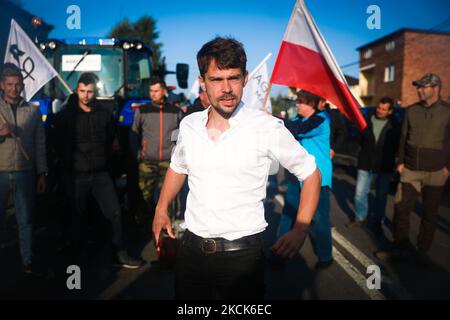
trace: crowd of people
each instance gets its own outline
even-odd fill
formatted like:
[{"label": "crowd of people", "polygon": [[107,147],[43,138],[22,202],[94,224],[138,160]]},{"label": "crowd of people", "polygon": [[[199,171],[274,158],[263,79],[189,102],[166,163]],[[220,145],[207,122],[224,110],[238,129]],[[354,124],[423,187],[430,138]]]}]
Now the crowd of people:
[{"label": "crowd of people", "polygon": [[[129,135],[128,157],[137,165],[139,197],[130,197],[137,221],[153,221],[152,229],[157,250],[161,250],[160,232],[166,230],[168,237],[176,238],[173,226],[174,209],[171,203],[179,193],[185,231],[179,242],[175,271],[175,290],[177,298],[223,299],[232,298],[264,298],[264,258],[261,233],[267,228],[262,201],[265,197],[269,168],[274,161],[280,163],[291,175],[277,234],[270,259],[281,261],[297,254],[306,238],[310,238],[317,261],[316,268],[324,269],[333,264],[330,212],[330,195],[332,191],[332,159],[335,154],[335,144],[343,135],[343,124],[332,115],[323,98],[304,90],[297,91],[296,104],[298,116],[292,119],[278,119],[258,110],[246,108],[241,98],[248,77],[246,53],[241,43],[233,39],[218,37],[202,46],[197,55],[200,87],[199,96],[192,106],[176,105],[168,99],[167,87],[163,79],[152,79],[148,88],[151,102],[136,109]],[[24,273],[33,273],[33,215],[36,193],[45,192],[49,170],[47,164],[50,148],[57,159],[65,203],[70,212],[66,249],[76,262],[83,254],[83,218],[88,209],[88,200],[91,196],[110,225],[114,264],[131,269],[139,268],[146,262],[131,255],[123,235],[122,208],[115,183],[111,176],[111,154],[121,148],[113,115],[96,97],[98,78],[94,73],[85,73],[80,76],[74,93],[68,99],[62,111],[54,115],[49,132],[51,138],[46,137],[39,110],[20,97],[24,86],[21,70],[8,63],[1,70],[0,127],[0,216],[4,216],[11,192],[18,226],[20,250]],[[409,238],[409,216],[420,193],[423,197],[423,212],[417,246],[420,264],[430,263],[428,255],[436,228],[438,208],[450,169],[450,106],[440,97],[441,79],[435,74],[427,74],[412,84],[418,90],[419,102],[407,107],[402,124],[393,118],[394,102],[390,97],[381,98],[374,110],[365,115],[367,126],[359,135],[360,142],[354,202],[355,218],[346,227],[351,228],[367,227],[376,234],[382,233],[390,181],[395,171],[401,176],[395,197],[393,247],[374,253],[380,259],[401,258],[411,245]],[[368,201],[372,180],[375,180],[375,198],[372,206]]]}]

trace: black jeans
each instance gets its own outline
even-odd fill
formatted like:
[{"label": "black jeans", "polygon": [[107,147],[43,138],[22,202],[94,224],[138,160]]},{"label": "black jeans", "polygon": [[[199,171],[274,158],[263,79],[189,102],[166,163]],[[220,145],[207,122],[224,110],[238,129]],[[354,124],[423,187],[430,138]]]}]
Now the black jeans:
[{"label": "black jeans", "polygon": [[175,271],[175,287],[176,299],[184,299],[189,300],[196,299],[219,300],[225,299],[229,300],[238,299],[263,299],[265,294],[264,273],[265,266],[262,245],[262,240],[258,243],[246,249],[235,251],[218,252],[211,254],[205,254],[197,247],[190,245],[183,236],[180,242],[180,246],[177,255]]},{"label": "black jeans", "polygon": [[113,244],[117,250],[123,249],[123,241],[121,217],[121,209],[113,182],[110,176],[107,172],[101,172],[97,173],[81,173],[73,175],[65,175],[65,186],[66,194],[68,198],[72,213],[71,226],[71,239],[74,245],[80,245],[83,233],[83,217],[86,213],[89,195],[92,194],[106,219],[111,223],[112,227]]}]

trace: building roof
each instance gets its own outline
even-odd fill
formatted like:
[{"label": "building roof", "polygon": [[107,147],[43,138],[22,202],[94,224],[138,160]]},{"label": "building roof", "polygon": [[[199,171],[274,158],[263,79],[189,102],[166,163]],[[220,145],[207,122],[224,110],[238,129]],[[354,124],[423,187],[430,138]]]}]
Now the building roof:
[{"label": "building roof", "polygon": [[351,86],[358,85],[359,83],[359,79],[348,75],[344,75],[345,78],[349,86]]},{"label": "building roof", "polygon": [[374,46],[375,45],[379,43],[386,42],[386,41],[399,36],[406,32],[421,33],[439,35],[443,35],[450,36],[450,32],[440,31],[427,30],[410,28],[402,28],[385,36],[366,44],[355,49],[359,51],[360,51],[368,47]]}]

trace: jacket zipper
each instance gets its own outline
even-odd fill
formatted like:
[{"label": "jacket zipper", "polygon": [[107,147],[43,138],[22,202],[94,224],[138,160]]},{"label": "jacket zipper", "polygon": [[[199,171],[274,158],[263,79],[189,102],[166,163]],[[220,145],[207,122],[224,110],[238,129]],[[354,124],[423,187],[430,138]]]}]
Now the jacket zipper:
[{"label": "jacket zipper", "polygon": [[163,104],[160,104],[160,133],[159,150],[159,161],[162,161],[162,152],[163,134]]}]

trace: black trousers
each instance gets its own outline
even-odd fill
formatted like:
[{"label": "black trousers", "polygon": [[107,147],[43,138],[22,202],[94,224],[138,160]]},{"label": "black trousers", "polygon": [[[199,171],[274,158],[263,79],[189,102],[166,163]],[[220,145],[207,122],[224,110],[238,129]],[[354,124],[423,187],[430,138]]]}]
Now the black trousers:
[{"label": "black trousers", "polygon": [[71,206],[72,215],[71,224],[71,239],[74,244],[81,245],[83,234],[83,217],[86,213],[89,194],[93,195],[106,219],[111,223],[112,229],[112,242],[116,250],[120,250],[124,248],[121,217],[121,209],[113,182],[111,178],[107,172],[98,172],[100,173],[68,175],[65,176],[65,190]]},{"label": "black trousers", "polygon": [[178,249],[175,271],[175,287],[176,299],[189,300],[218,300],[249,299],[263,299],[265,292],[264,275],[265,261],[262,245],[262,240],[258,243],[246,249],[235,251],[226,251],[209,254],[203,253],[200,248],[194,246],[183,237],[180,242],[179,251]]}]

